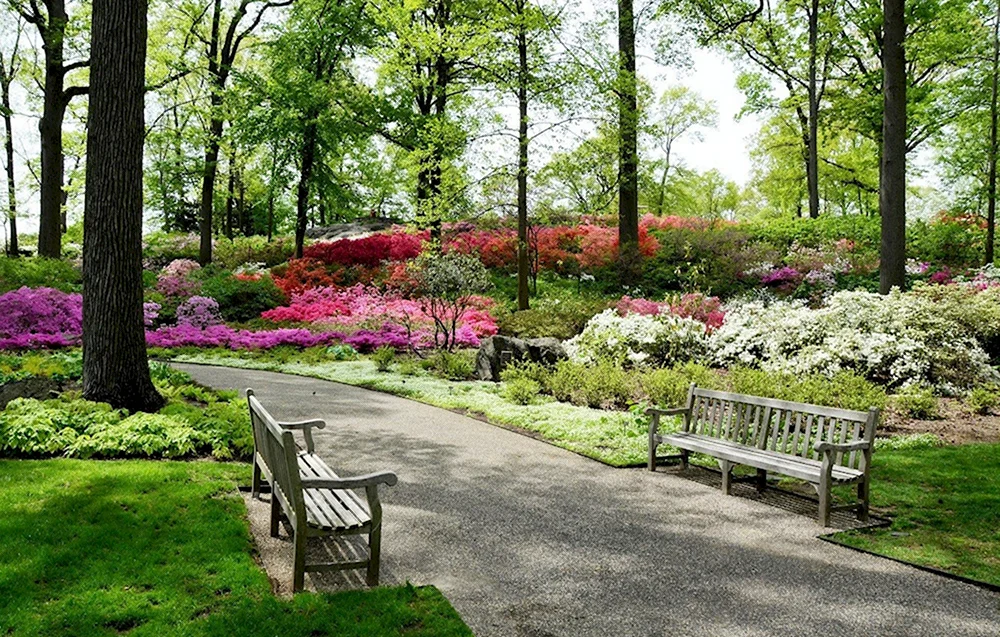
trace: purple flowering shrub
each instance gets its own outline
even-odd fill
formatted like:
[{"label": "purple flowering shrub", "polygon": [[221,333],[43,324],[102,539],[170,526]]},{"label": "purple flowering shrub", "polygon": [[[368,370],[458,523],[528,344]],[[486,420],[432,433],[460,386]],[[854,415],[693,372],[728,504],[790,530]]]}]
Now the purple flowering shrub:
[{"label": "purple flowering shrub", "polygon": [[0,295],[0,349],[31,349],[72,346],[79,343],[82,330],[82,296],[45,287],[34,289],[23,287]]},{"label": "purple flowering shrub", "polygon": [[213,298],[201,296],[193,296],[179,305],[176,312],[177,326],[186,325],[202,329],[222,324],[223,320],[220,311],[219,303]]},{"label": "purple flowering shrub", "polygon": [[159,317],[159,314],[163,307],[159,303],[153,302],[145,302],[143,305],[144,324],[146,328],[151,328]]}]

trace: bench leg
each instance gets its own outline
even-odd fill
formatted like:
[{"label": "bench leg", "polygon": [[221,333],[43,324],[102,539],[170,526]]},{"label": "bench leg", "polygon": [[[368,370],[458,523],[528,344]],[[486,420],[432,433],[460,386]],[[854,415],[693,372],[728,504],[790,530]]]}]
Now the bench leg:
[{"label": "bench leg", "polygon": [[255,458],[253,462],[252,475],[251,495],[252,499],[259,499],[261,484],[261,470]]},{"label": "bench leg", "polygon": [[860,521],[867,522],[869,519],[869,512],[870,490],[868,479],[866,475],[859,484],[857,489],[859,504],[857,512],[857,516]]},{"label": "bench leg", "polygon": [[832,453],[827,452],[823,454],[823,462],[821,472],[821,481],[819,485],[819,506],[818,521],[821,527],[829,527],[831,508],[832,473],[833,461]]},{"label": "bench leg", "polygon": [[302,591],[304,587],[305,561],[305,554],[307,534],[303,531],[295,530],[294,537],[295,552],[293,570],[293,594]]},{"label": "bench leg", "polygon": [[648,470],[655,472],[656,470],[656,450],[658,445],[657,436],[659,421],[659,414],[654,413],[652,417],[649,429],[648,442]]},{"label": "bench leg", "polygon": [[767,478],[767,474],[766,470],[761,469],[757,469],[756,482],[756,487],[758,492],[761,493],[765,490],[767,484],[766,480]]},{"label": "bench leg", "polygon": [[726,495],[731,495],[732,471],[733,466],[732,462],[724,460],[720,460],[719,463],[722,473],[722,492]]},{"label": "bench leg", "polygon": [[369,536],[369,557],[366,576],[366,581],[369,587],[373,587],[378,586],[379,582],[380,558],[381,530],[381,525],[373,526]]},{"label": "bench leg", "polygon": [[681,467],[684,471],[688,470],[689,466],[689,452],[686,450],[682,450],[680,455],[681,457]]},{"label": "bench leg", "polygon": [[280,510],[280,505],[277,496],[273,489],[270,496],[270,531],[271,537],[278,537],[279,533]]}]

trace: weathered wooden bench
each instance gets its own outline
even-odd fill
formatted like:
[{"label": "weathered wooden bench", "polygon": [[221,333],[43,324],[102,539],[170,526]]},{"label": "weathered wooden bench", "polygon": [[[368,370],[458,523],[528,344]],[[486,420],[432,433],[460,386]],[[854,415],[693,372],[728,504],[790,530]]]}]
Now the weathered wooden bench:
[{"label": "weathered wooden bench", "polygon": [[[761,491],[765,487],[767,473],[772,472],[803,480],[813,485],[819,496],[819,524],[828,527],[831,510],[855,510],[860,520],[868,520],[871,453],[879,411],[873,408],[866,412],[846,410],[703,389],[691,384],[685,407],[670,409],[650,409],[646,412],[650,417],[648,470],[656,471],[658,445],[664,444],[679,448],[682,467],[687,468],[689,454],[695,452],[716,458],[722,471],[722,491],[730,495],[733,466],[742,465],[757,468],[757,475],[752,477]],[[857,483],[858,503],[832,507],[831,486]],[[682,429],[675,433],[659,433],[660,419],[665,416],[682,416]]]},{"label": "weathered wooden bench", "polygon": [[[252,497],[258,497],[262,486],[262,477],[269,483],[271,495],[270,530],[272,537],[277,537],[282,513],[286,516],[293,532],[294,547],[293,592],[302,591],[305,572],[367,569],[366,580],[369,586],[377,586],[379,579],[379,572],[382,514],[378,491],[379,484],[395,485],[398,477],[390,471],[354,477],[340,478],[316,453],[311,430],[325,428],[325,422],[318,420],[290,423],[278,423],[263,406],[249,388],[247,394],[255,447],[252,484]],[[309,537],[341,536],[368,534],[368,560],[326,563],[306,563],[306,542]],[[305,450],[297,448],[292,431],[301,431],[305,441]],[[365,500],[361,499],[353,490],[365,489]]]}]

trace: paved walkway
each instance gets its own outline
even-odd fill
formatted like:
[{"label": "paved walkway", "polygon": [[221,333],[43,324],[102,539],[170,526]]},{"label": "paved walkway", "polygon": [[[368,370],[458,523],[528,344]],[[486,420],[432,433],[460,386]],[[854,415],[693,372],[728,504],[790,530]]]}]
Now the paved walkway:
[{"label": "paved walkway", "polygon": [[323,381],[262,372],[178,365],[201,382],[221,388],[252,388],[279,419],[325,418],[329,427],[317,436],[318,451],[342,474],[389,468],[398,472],[400,484],[385,491],[384,571],[390,580],[435,585],[444,592],[477,635],[599,637],[664,635],[747,636],[783,635],[1000,636],[1000,595],[818,540],[814,519],[741,498],[725,497],[708,486],[665,473],[611,468],[539,441],[439,409],[384,394]]}]

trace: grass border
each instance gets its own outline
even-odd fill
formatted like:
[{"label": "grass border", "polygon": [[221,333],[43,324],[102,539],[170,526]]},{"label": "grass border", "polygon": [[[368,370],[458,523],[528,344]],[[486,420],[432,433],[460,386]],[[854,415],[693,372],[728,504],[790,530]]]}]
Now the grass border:
[{"label": "grass border", "polygon": [[[967,584],[996,593],[1000,593],[1000,585],[970,578],[947,571],[879,553],[841,542],[835,537],[847,531],[838,531],[838,532],[816,536],[819,540],[854,551],[887,560],[923,571]],[[891,523],[891,519],[887,524],[872,525],[872,528],[888,527]]]}]

